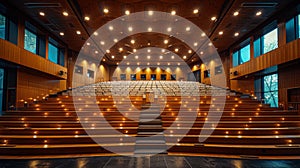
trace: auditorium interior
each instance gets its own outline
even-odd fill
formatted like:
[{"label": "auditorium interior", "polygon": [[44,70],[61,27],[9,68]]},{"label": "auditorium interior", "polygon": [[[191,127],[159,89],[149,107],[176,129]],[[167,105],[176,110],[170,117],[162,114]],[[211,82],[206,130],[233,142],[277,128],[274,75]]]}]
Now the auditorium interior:
[{"label": "auditorium interior", "polygon": [[300,167],[300,0],[217,0],[65,0],[0,0],[0,167],[294,167]]}]

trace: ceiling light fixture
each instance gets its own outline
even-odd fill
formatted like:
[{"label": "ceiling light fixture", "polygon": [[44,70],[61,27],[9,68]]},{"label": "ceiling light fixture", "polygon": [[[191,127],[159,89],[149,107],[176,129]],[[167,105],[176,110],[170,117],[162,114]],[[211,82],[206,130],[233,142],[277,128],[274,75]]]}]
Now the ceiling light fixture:
[{"label": "ceiling light fixture", "polygon": [[221,31],[217,34],[222,35],[223,35],[223,31]]},{"label": "ceiling light fixture", "polygon": [[191,54],[192,52],[192,50],[188,50],[188,53]]},{"label": "ceiling light fixture", "polygon": [[89,21],[91,19],[87,16],[85,16],[84,19],[85,21]]},{"label": "ceiling light fixture", "polygon": [[109,11],[107,8],[104,8],[103,11],[106,15]]},{"label": "ceiling light fixture", "polygon": [[45,13],[43,12],[39,12],[40,17],[41,16],[45,16]]},{"label": "ceiling light fixture", "polygon": [[184,56],[183,55],[183,59],[186,59],[188,57]]},{"label": "ceiling light fixture", "polygon": [[113,55],[110,57],[113,59],[116,57]]},{"label": "ceiling light fixture", "polygon": [[134,54],[136,52],[138,51],[135,49],[133,49]]},{"label": "ceiling light fixture", "polygon": [[132,40],[130,41],[132,45],[133,44],[135,43],[135,40]]},{"label": "ceiling light fixture", "polygon": [[237,31],[234,35],[235,37],[239,36],[239,33]]},{"label": "ceiling light fixture", "polygon": [[177,52],[180,50],[177,48],[176,47],[174,51]]},{"label": "ceiling light fixture", "polygon": [[64,36],[64,32],[60,32],[60,34],[59,32],[60,36]]},{"label": "ceiling light fixture", "polygon": [[171,26],[170,28],[169,26],[167,29],[168,32],[171,32],[172,30]]},{"label": "ceiling light fixture", "polygon": [[151,32],[152,30],[152,28],[150,26],[148,29],[148,32]]},{"label": "ceiling light fixture", "polygon": [[109,30],[113,31],[112,30],[114,29],[113,26],[109,26]]},{"label": "ceiling light fixture", "polygon": [[129,9],[128,11],[127,9],[125,12],[126,15],[129,15],[130,13]]},{"label": "ceiling light fixture", "polygon": [[169,41],[168,40],[164,40],[164,44],[168,44]]},{"label": "ceiling light fixture", "polygon": [[147,59],[151,59],[151,55],[150,57],[148,54]]},{"label": "ceiling light fixture", "polygon": [[256,16],[260,16],[262,13],[263,12],[259,11],[256,13]]},{"label": "ceiling light fixture", "polygon": [[153,15],[153,11],[149,10],[151,11],[148,11],[148,15],[151,16]]},{"label": "ceiling light fixture", "polygon": [[82,33],[78,30],[77,29],[76,34],[80,35]]},{"label": "ceiling light fixture", "polygon": [[120,52],[123,51],[123,48],[120,47],[119,50]]},{"label": "ceiling light fixture", "polygon": [[132,32],[131,31],[134,29],[132,27],[128,27],[128,31]]},{"label": "ceiling light fixture", "polygon": [[106,50],[107,53],[110,53],[110,50]]},{"label": "ceiling light fixture", "polygon": [[191,28],[190,27],[186,27],[186,31],[190,31]]},{"label": "ceiling light fixture", "polygon": [[217,19],[214,15],[211,19],[213,21],[215,21]]},{"label": "ceiling light fixture", "polygon": [[176,15],[176,11],[174,10],[172,10],[171,13],[171,15]]},{"label": "ceiling light fixture", "polygon": [[193,12],[195,14],[196,14],[200,11],[198,9],[194,9]]},{"label": "ceiling light fixture", "polygon": [[69,15],[68,12],[64,11],[62,14],[65,16],[68,16]]},{"label": "ceiling light fixture", "polygon": [[123,56],[124,59],[128,58],[126,57],[128,56]]},{"label": "ceiling light fixture", "polygon": [[172,56],[171,55],[171,59],[174,59],[176,57]]},{"label": "ceiling light fixture", "polygon": [[237,11],[233,13],[234,16],[238,16],[239,14],[239,12]]}]

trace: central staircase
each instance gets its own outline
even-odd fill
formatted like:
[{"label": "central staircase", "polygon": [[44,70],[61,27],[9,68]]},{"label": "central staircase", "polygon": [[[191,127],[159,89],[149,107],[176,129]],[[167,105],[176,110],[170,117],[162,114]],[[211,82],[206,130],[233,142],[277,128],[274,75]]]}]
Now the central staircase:
[{"label": "central staircase", "polygon": [[162,153],[166,153],[167,147],[163,131],[165,129],[163,129],[160,111],[161,111],[160,106],[159,104],[152,103],[144,103],[141,107],[142,110],[140,114],[139,125],[138,127],[136,140],[135,155],[148,155]]}]

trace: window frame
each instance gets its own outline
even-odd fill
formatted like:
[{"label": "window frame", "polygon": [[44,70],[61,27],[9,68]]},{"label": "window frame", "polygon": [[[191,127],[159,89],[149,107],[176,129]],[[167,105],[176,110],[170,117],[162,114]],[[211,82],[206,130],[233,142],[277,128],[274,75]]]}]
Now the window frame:
[{"label": "window frame", "polygon": [[[246,43],[248,44],[244,45],[233,52],[232,57],[232,66],[235,67],[243,64],[250,61],[251,59],[251,47],[250,43]],[[242,56],[241,51],[247,47],[249,46],[249,60],[244,62],[243,63],[241,58]],[[237,62],[235,59],[235,55],[237,52]],[[235,64],[236,62],[237,64],[237,65]]]},{"label": "window frame", "polygon": [[[48,59],[51,63],[52,62],[56,64],[60,64],[60,58],[58,57],[60,57],[59,53],[60,55],[60,48],[56,45],[50,42],[48,42]],[[50,45],[54,46],[57,50],[56,57],[56,61],[58,62],[55,62],[51,61],[49,55],[49,51]]]}]

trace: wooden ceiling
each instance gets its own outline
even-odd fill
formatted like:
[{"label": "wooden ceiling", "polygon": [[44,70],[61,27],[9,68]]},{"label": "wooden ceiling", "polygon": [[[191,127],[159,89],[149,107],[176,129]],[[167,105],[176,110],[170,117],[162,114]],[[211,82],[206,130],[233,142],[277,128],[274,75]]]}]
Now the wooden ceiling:
[{"label": "wooden ceiling", "polygon": [[[176,15],[180,16],[187,19],[192,22],[205,32],[219,52],[226,50],[230,46],[259,25],[278,11],[284,8],[296,0],[266,0],[262,1],[258,0],[207,0],[203,1],[197,0],[50,0],[13,0],[8,3],[10,3],[35,20],[66,43],[68,47],[78,52],[89,37],[100,27],[110,21],[124,15],[127,9],[132,13],[152,10],[153,11],[159,11],[171,13],[171,11],[176,11]],[[145,47],[150,47],[145,44],[150,42],[152,46],[174,50],[163,43],[163,39],[169,37],[165,35],[157,33],[144,33],[131,36],[119,41],[110,49],[111,53],[106,53],[106,59],[108,64],[115,64],[123,59],[124,54],[116,50],[124,45],[125,52],[132,52],[133,48],[139,49]],[[186,62],[190,64],[196,60],[195,52],[189,53],[186,52],[191,49],[183,42],[175,38],[170,38],[169,43],[181,48],[177,54],[181,57],[187,55]],[[45,16],[40,16],[39,12],[45,12]],[[263,13],[259,16],[255,16],[258,11]],[[65,10],[68,14],[67,17],[62,14]],[[84,19],[87,15],[91,19],[88,21]],[[130,39],[134,39],[136,43],[131,44]],[[108,9],[108,13],[104,13],[103,9]],[[235,12],[239,12],[238,16],[234,16]],[[76,34],[76,31],[81,31],[80,35]],[[64,32],[64,36],[59,35],[60,32]],[[217,20],[210,20],[213,16]],[[198,13],[192,12],[197,9]],[[110,57],[114,55],[114,60]],[[219,32],[223,32],[222,36]],[[234,35],[238,32],[238,36]]]}]

